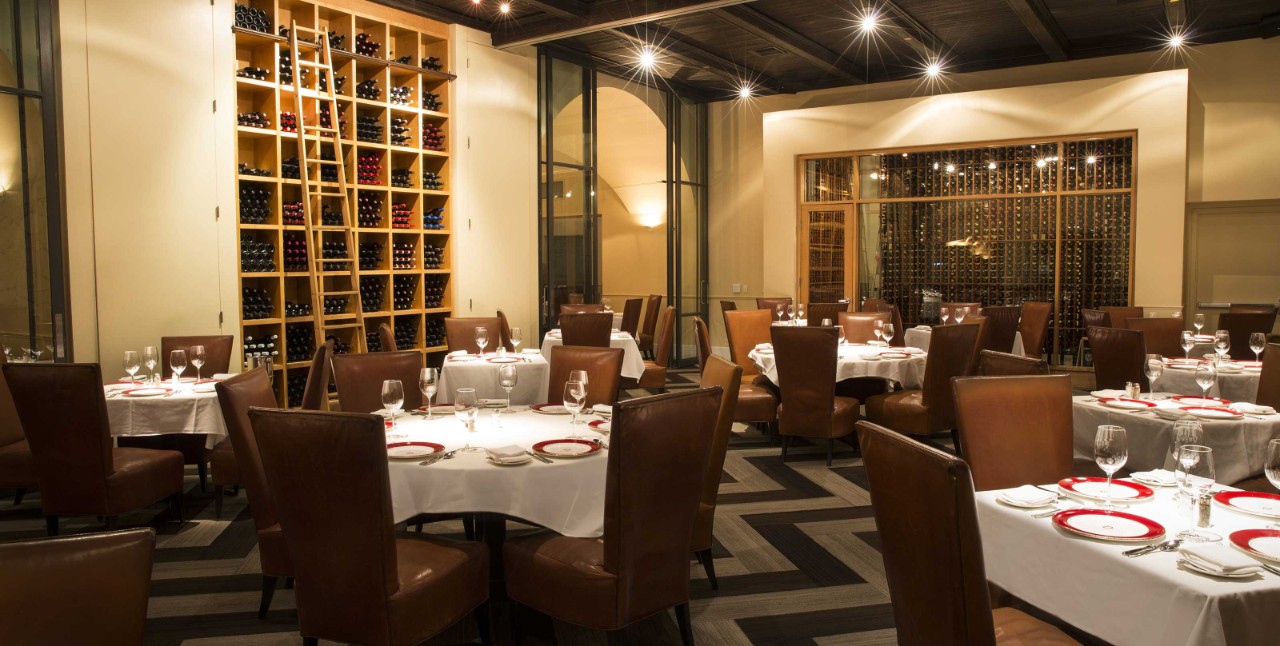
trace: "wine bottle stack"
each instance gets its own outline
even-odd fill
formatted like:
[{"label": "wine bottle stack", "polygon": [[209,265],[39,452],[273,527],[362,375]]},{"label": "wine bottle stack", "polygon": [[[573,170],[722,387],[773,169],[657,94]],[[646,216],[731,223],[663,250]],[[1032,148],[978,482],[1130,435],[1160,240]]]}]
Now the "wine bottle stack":
[{"label": "wine bottle stack", "polygon": [[366,33],[357,33],[355,40],[355,50],[357,54],[375,58],[379,57],[379,51],[381,48],[381,44],[375,41]]},{"label": "wine bottle stack", "polygon": [[329,40],[329,45],[331,49],[343,51],[349,51],[346,45],[347,36],[334,31],[330,31],[326,34]]},{"label": "wine bottle stack", "polygon": [[424,302],[423,307],[429,309],[437,308],[441,307],[444,296],[446,280],[443,276],[429,276],[424,281]]},{"label": "wine bottle stack", "polygon": [[[279,70],[278,77],[282,85],[293,85],[293,75],[292,54],[288,48],[281,48],[279,56]],[[304,87],[308,85],[307,81],[309,77],[309,68],[303,66],[300,71],[302,84]]]},{"label": "wine bottle stack", "polygon": [[264,169],[260,169],[251,167],[246,163],[242,162],[238,164],[238,174],[242,175],[263,177],[267,177],[272,175],[271,171]]},{"label": "wine bottle stack", "polygon": [[438,246],[427,243],[424,247],[424,269],[438,269],[442,267],[444,250],[443,246]]},{"label": "wine bottle stack", "polygon": [[287,201],[282,204],[282,215],[281,217],[283,224],[288,225],[303,226],[305,223],[304,204],[300,201]]},{"label": "wine bottle stack", "polygon": [[432,56],[421,59],[421,68],[432,71],[442,71],[443,67],[439,57]]},{"label": "wine bottle stack", "polygon": [[356,127],[357,141],[372,143],[383,143],[384,126],[379,122],[378,117],[370,115],[357,115]]},{"label": "wine bottle stack", "polygon": [[351,350],[350,345],[345,341],[335,335],[326,335],[326,341],[334,341],[334,348],[333,353],[336,355],[341,355],[348,354]]},{"label": "wine bottle stack", "polygon": [[297,114],[290,112],[280,112],[280,130],[283,132],[289,132],[296,133],[298,130],[298,125]]},{"label": "wine bottle stack", "polygon": [[377,331],[368,331],[366,334],[366,351],[371,353],[376,352],[382,352],[381,338]]},{"label": "wine bottle stack", "polygon": [[444,151],[444,142],[445,138],[442,128],[437,124],[428,123],[423,125],[423,148],[428,150],[437,151]]},{"label": "wine bottle stack", "polygon": [[287,179],[300,179],[300,166],[298,158],[296,156],[281,162],[281,177]]},{"label": "wine bottle stack", "polygon": [[328,204],[323,204],[321,214],[321,222],[323,226],[343,226],[343,219],[341,211],[335,210]]},{"label": "wine bottle stack", "polygon": [[391,205],[391,227],[397,229],[407,229],[413,227],[412,220],[412,210],[407,204],[401,203],[396,203]]},{"label": "wine bottle stack", "polygon": [[430,190],[443,190],[444,188],[443,180],[441,176],[438,172],[428,171],[424,171],[422,177],[423,189]]},{"label": "wine bottle stack", "polygon": [[413,188],[412,177],[412,169],[393,169],[391,172],[391,186],[399,188]]},{"label": "wine bottle stack", "polygon": [[284,308],[286,318],[309,316],[312,314],[312,305],[309,303],[298,303],[290,301],[286,301]]},{"label": "wine bottle stack", "polygon": [[360,278],[360,288],[362,308],[364,312],[377,312],[382,310],[385,292],[385,282],[382,277],[370,276],[364,276]]},{"label": "wine bottle stack", "polygon": [[359,265],[361,270],[370,271],[379,269],[382,262],[383,252],[384,247],[382,242],[366,242],[359,244],[358,252],[359,256]]},{"label": "wine bottle stack", "polygon": [[242,319],[247,320],[254,320],[271,318],[274,312],[274,303],[267,290],[258,288],[244,287],[242,291]]},{"label": "wine bottle stack", "polygon": [[[322,103],[319,107],[319,125],[324,128],[333,128],[329,103]],[[345,117],[346,105],[339,106],[339,124],[338,129],[345,133],[347,121]]]},{"label": "wine bottle stack", "polygon": [[417,335],[419,318],[416,316],[399,316],[395,318],[394,327],[394,337],[398,348],[412,348],[417,346],[416,339]]},{"label": "wine bottle stack", "polygon": [[246,78],[263,81],[267,80],[270,72],[266,69],[252,66],[246,66],[237,72],[238,77]]},{"label": "wine bottle stack", "polygon": [[407,86],[392,87],[388,91],[388,99],[390,103],[400,105],[411,105],[411,88]]},{"label": "wine bottle stack", "polygon": [[279,355],[276,344],[279,339],[278,335],[273,334],[265,336],[252,336],[246,335],[243,340],[244,355],[247,365],[250,358],[275,357]]},{"label": "wine bottle stack", "polygon": [[240,223],[245,224],[265,224],[269,216],[270,210],[267,202],[271,197],[271,191],[266,185],[254,182],[241,182],[239,192]]},{"label": "wine bottle stack", "polygon": [[430,92],[424,89],[422,96],[422,108],[431,111],[439,111],[442,106],[442,104],[439,93]]},{"label": "wine bottle stack", "polygon": [[410,146],[411,136],[408,134],[409,128],[407,119],[399,118],[391,118],[391,136],[390,140],[391,144],[399,146]]},{"label": "wine bottle stack", "polygon": [[269,118],[264,112],[242,112],[237,114],[237,122],[239,126],[252,127],[267,129],[271,128],[271,123]]},{"label": "wine bottle stack", "polygon": [[304,234],[284,233],[284,272],[303,272],[308,271],[307,264],[307,248]]},{"label": "wine bottle stack", "polygon": [[306,361],[311,359],[315,349],[315,331],[314,326],[308,323],[286,324],[286,356],[288,362]]},{"label": "wine bottle stack", "polygon": [[[335,74],[334,77],[335,93],[341,93],[348,76]],[[328,92],[328,75],[322,73],[319,78],[318,85],[318,92]],[[323,106],[327,106],[327,104],[320,104]]]},{"label": "wine bottle stack", "polygon": [[269,34],[271,31],[271,20],[265,11],[248,5],[236,4],[234,12],[234,23],[236,27],[242,28]]},{"label": "wine bottle stack", "polygon": [[414,298],[417,288],[418,277],[414,275],[398,275],[394,277],[393,291],[393,309],[400,310],[413,309],[414,305]]},{"label": "wine bottle stack", "polygon": [[370,185],[377,185],[381,184],[382,164],[379,155],[375,153],[367,153],[359,156],[357,162],[357,180],[359,184]]},{"label": "wine bottle stack", "polygon": [[424,211],[423,219],[423,228],[429,230],[440,230],[444,229],[443,212],[443,207],[437,207]]},{"label": "wine bottle stack", "polygon": [[374,101],[380,100],[382,91],[378,84],[376,79],[367,79],[357,85],[355,93],[358,98]]},{"label": "wine bottle stack", "polygon": [[275,245],[270,242],[257,240],[246,236],[241,239],[241,269],[242,273],[272,272],[276,270],[275,255]]},{"label": "wine bottle stack", "polygon": [[[405,65],[410,65],[412,60],[412,55],[405,55],[407,56],[398,57],[394,59],[397,63]],[[390,52],[387,54],[390,56],[394,56],[394,53]]]},{"label": "wine bottle stack", "polygon": [[439,318],[428,318],[424,330],[424,345],[428,348],[444,346],[447,344],[444,319]]},{"label": "wine bottle stack", "polygon": [[[322,259],[344,259],[348,258],[348,249],[345,241],[335,241],[331,240],[322,242]],[[345,268],[345,263],[331,262],[322,263],[324,271],[328,272],[333,271],[343,271]]]},{"label": "wine bottle stack", "polygon": [[299,371],[290,371],[287,380],[287,388],[288,406],[295,407],[301,406],[307,380],[307,374]]},{"label": "wine bottle stack", "polygon": [[381,214],[383,202],[383,196],[375,194],[363,193],[358,198],[357,214],[358,226],[365,228],[379,228],[381,224]]},{"label": "wine bottle stack", "polygon": [[[320,166],[320,181],[337,183],[339,181],[338,174],[338,168],[334,165],[326,165]],[[321,153],[321,159],[327,161],[336,161],[336,158],[331,151],[326,150]]]},{"label": "wine bottle stack", "polygon": [[324,314],[327,316],[346,313],[350,304],[350,300],[348,297],[324,296],[323,301]]},{"label": "wine bottle stack", "polygon": [[414,269],[416,266],[416,254],[414,242],[403,242],[401,243],[393,243],[392,248],[392,269],[402,270],[409,269]]}]

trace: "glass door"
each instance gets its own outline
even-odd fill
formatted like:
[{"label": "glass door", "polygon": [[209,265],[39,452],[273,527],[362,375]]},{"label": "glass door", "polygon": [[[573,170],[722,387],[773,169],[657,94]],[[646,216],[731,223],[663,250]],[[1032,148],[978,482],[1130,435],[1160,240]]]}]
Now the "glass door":
[{"label": "glass door", "polygon": [[671,102],[669,149],[668,185],[671,189],[669,194],[668,269],[670,302],[677,308],[672,365],[680,367],[696,365],[696,334],[693,319],[700,316],[706,322],[708,315],[706,169],[706,105],[677,99]]}]

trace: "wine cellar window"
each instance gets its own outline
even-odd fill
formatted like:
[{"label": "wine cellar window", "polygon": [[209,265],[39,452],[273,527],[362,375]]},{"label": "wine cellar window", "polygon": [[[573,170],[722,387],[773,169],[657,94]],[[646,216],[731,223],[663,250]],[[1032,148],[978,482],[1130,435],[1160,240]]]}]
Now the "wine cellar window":
[{"label": "wine cellar window", "polygon": [[1135,137],[1132,133],[973,144],[957,147],[813,155],[799,159],[802,200],[799,211],[798,255],[802,300],[825,303],[840,298],[881,298],[900,307],[905,325],[938,323],[940,301],[980,302],[986,305],[1017,305],[1030,300],[1054,303],[1054,315],[1044,351],[1060,364],[1079,363],[1078,346],[1084,331],[1080,311],[1101,306],[1128,305],[1131,295]]}]

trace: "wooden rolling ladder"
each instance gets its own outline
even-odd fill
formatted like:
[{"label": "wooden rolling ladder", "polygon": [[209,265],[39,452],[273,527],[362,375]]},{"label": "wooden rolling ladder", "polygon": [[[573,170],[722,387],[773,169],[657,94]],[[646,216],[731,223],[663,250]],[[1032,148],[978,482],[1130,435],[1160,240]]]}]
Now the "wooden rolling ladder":
[{"label": "wooden rolling ladder", "polygon": [[[299,26],[293,20],[289,34],[293,73],[296,118],[298,126],[298,155],[306,233],[306,245],[316,343],[323,344],[331,330],[354,329],[351,352],[364,352],[367,344],[359,280],[358,246],[352,223],[343,153],[341,146],[340,118],[329,41],[325,32]],[[341,233],[346,245],[346,258],[322,258],[325,233]],[[330,264],[344,264],[349,277],[349,289],[329,290],[325,267]],[[317,224],[316,219],[323,211],[323,201],[326,197],[339,200],[342,225]],[[300,32],[316,36],[320,54],[320,62],[303,60],[299,42]],[[324,302],[326,297],[348,297],[351,309],[344,313],[331,315],[325,314]],[[321,169],[328,166],[337,168],[338,188],[326,187]],[[316,70],[316,89],[304,87],[302,72],[306,69]],[[306,101],[315,101],[315,124],[306,124],[304,120]],[[327,106],[329,117],[328,128],[318,124],[321,104]],[[317,134],[314,160],[308,155],[308,134]],[[323,159],[323,144],[330,141],[334,159]],[[317,87],[322,74],[326,89],[322,92]],[[317,168],[318,181],[313,181],[311,174],[313,165]]]}]

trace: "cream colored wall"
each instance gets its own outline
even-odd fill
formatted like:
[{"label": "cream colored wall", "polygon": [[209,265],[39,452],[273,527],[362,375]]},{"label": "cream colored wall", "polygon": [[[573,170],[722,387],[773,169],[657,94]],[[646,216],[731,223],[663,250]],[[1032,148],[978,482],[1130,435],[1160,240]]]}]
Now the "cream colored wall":
[{"label": "cream colored wall", "polygon": [[599,211],[601,215],[601,240],[602,254],[601,263],[603,296],[610,299],[612,308],[621,312],[625,299],[646,297],[650,294],[666,294],[666,230],[662,224],[651,228],[641,223],[647,214],[631,212],[610,184],[605,183],[603,173],[597,191]]}]

